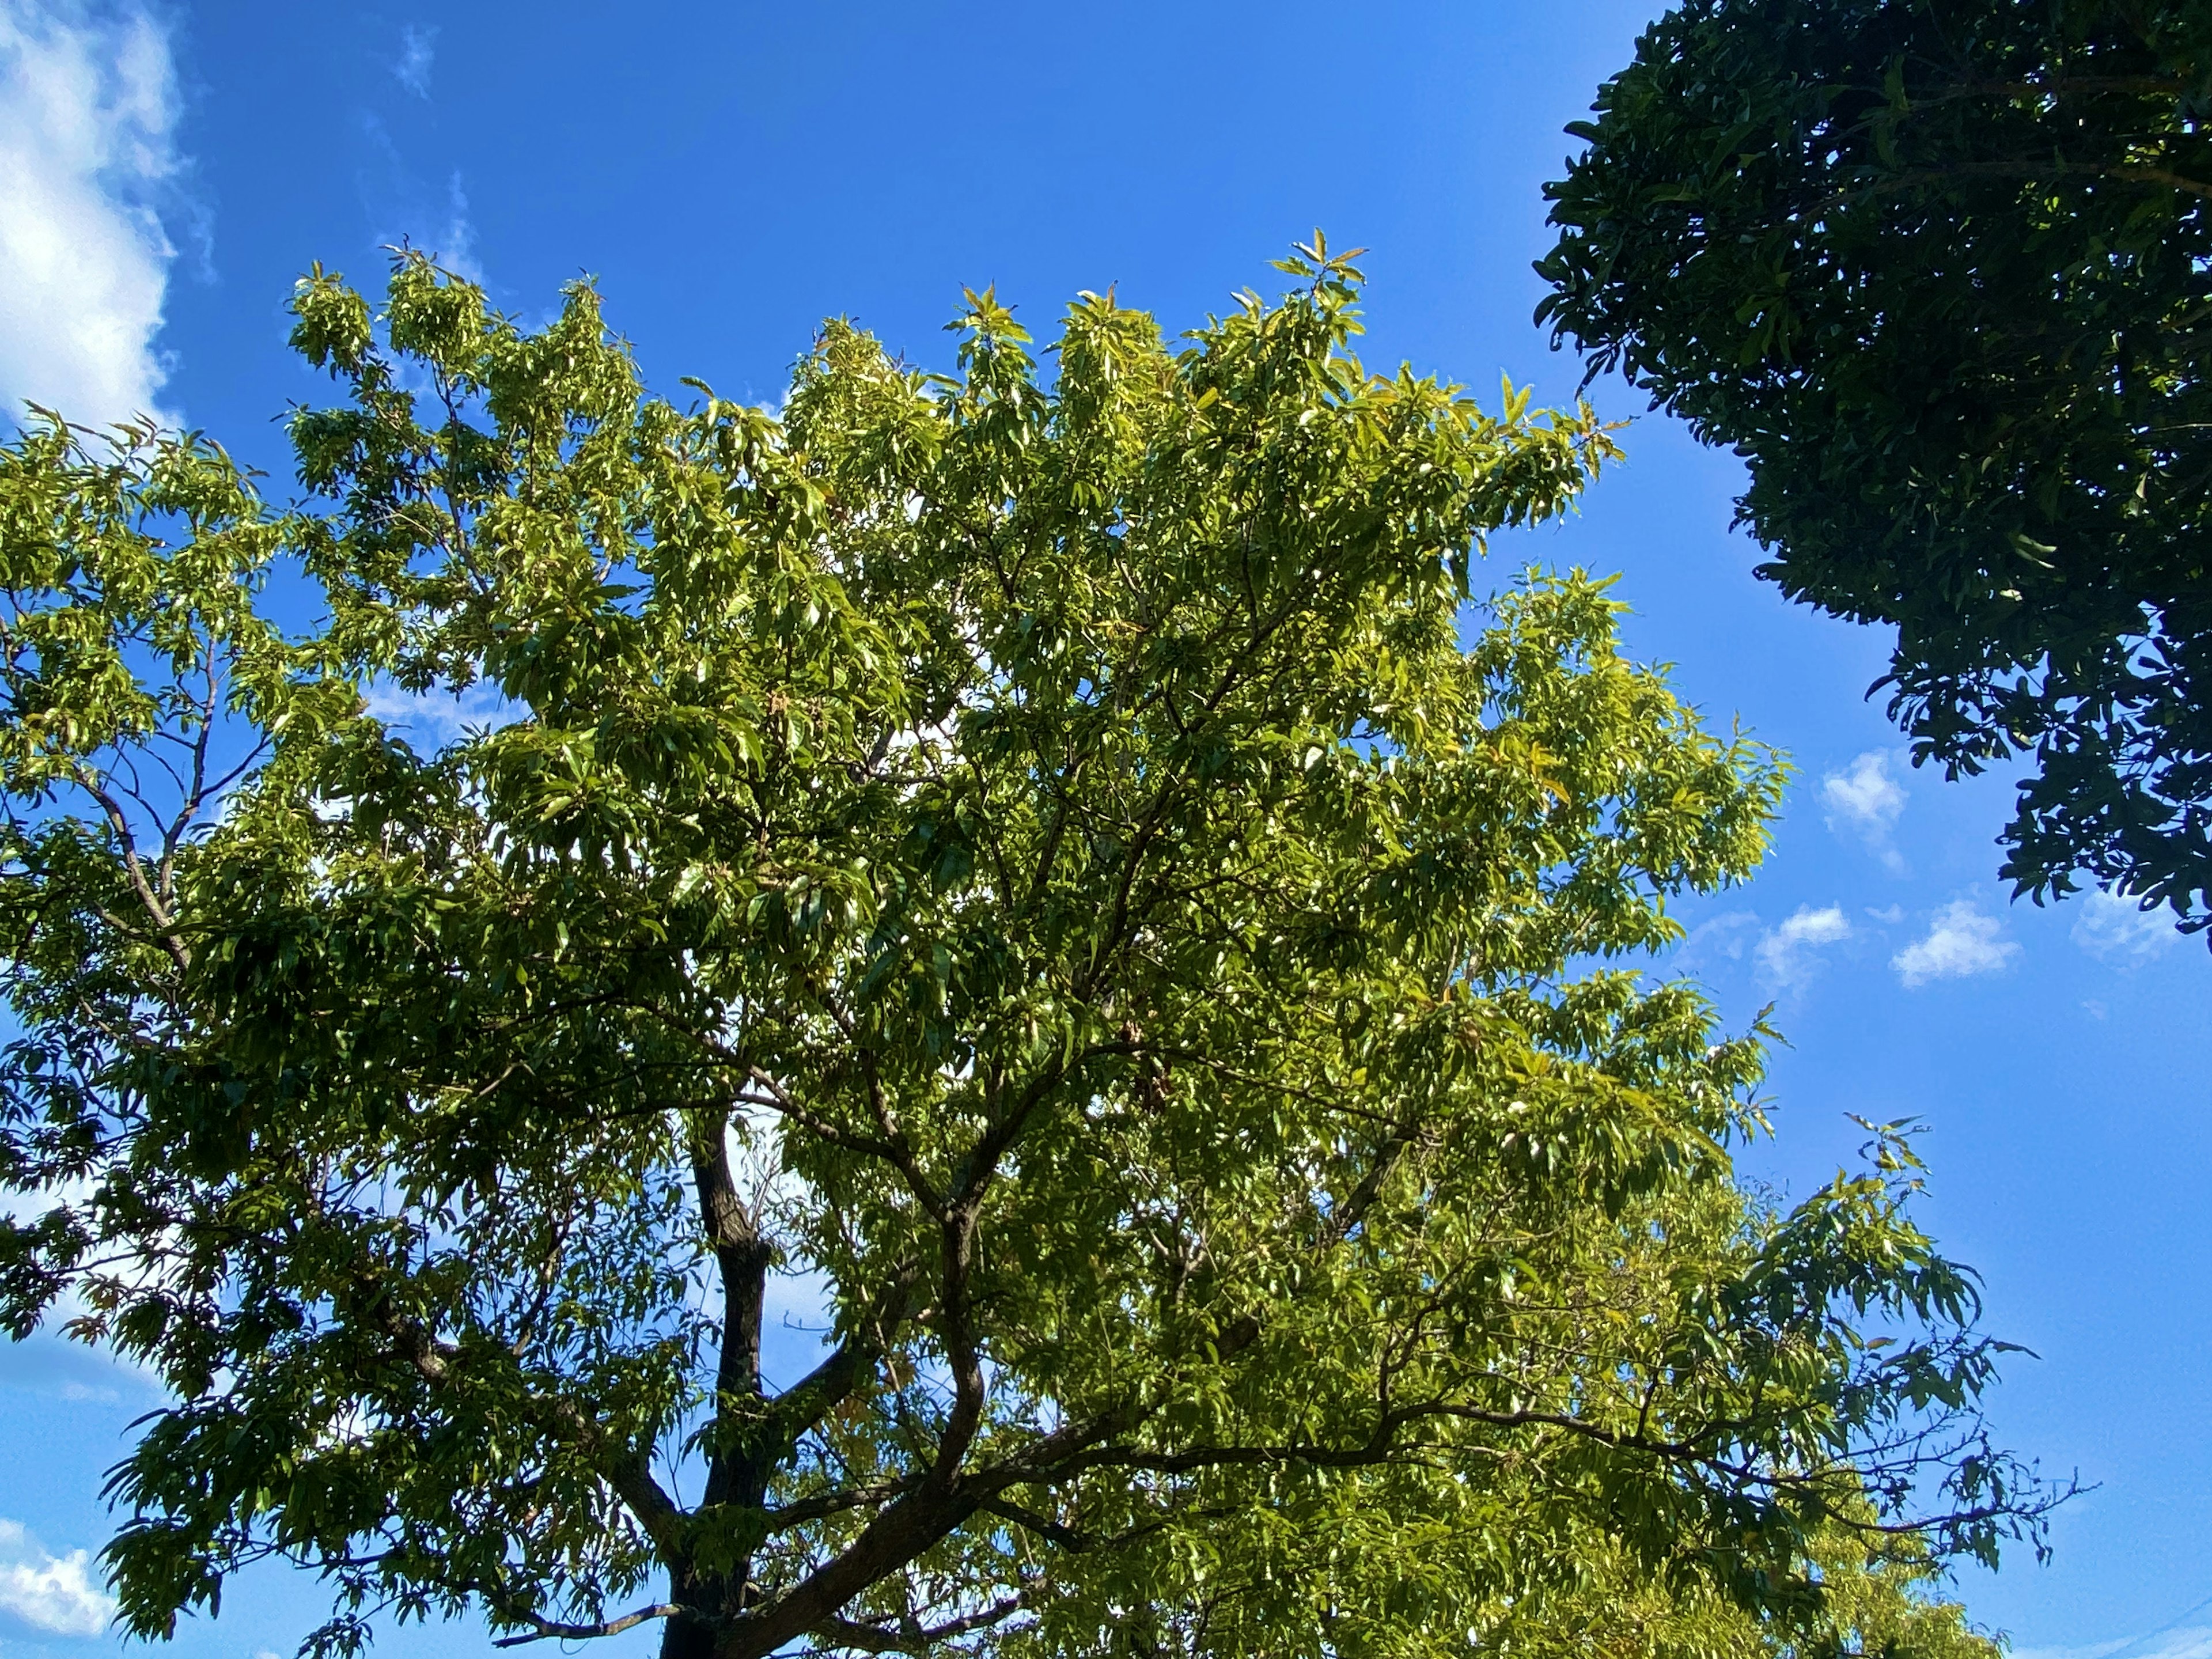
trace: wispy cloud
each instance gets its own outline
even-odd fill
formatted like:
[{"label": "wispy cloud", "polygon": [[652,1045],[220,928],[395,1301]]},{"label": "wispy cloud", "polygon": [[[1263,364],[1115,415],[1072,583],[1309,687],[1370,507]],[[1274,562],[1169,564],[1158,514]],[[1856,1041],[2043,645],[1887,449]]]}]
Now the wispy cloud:
[{"label": "wispy cloud", "polygon": [[2014,1648],[2009,1659],[2107,1659],[2108,1655],[2116,1659],[2212,1659],[2212,1627],[2191,1626],[2152,1632],[2143,1637],[2112,1640],[2075,1647]]},{"label": "wispy cloud", "polygon": [[1899,766],[1897,756],[1887,750],[1871,750],[1860,754],[1843,770],[1825,775],[1820,793],[1830,829],[1853,835],[1893,871],[1902,870],[1905,862],[1892,840],[1892,831],[1906,804],[1906,793],[1896,776]]},{"label": "wispy cloud", "polygon": [[1739,963],[1748,951],[1754,947],[1763,930],[1757,915],[1748,912],[1730,912],[1705,920],[1691,930],[1676,952],[1674,965],[1685,971],[1719,957]]},{"label": "wispy cloud", "polygon": [[2105,1659],[2127,1645],[2125,1639],[2116,1639],[2073,1647],[2014,1648],[2009,1650],[2009,1659]]},{"label": "wispy cloud", "polygon": [[457,171],[449,177],[444,222],[428,251],[444,269],[481,285],[485,275],[476,256],[474,228],[468,215],[469,201],[463,189],[461,174]]},{"label": "wispy cloud", "polygon": [[[0,1395],[24,1395],[50,1402],[140,1406],[167,1398],[167,1390],[158,1374],[143,1363],[107,1347],[86,1346],[58,1334],[60,1326],[89,1311],[75,1291],[68,1291],[49,1310],[42,1328],[13,1347],[4,1376],[0,1376]],[[13,1409],[0,1399],[0,1411]]]},{"label": "wispy cloud", "polygon": [[2169,948],[2179,940],[2172,913],[2161,908],[2145,911],[2136,898],[2098,890],[2082,896],[2071,933],[2074,941],[2087,951],[2106,962],[2124,967],[2139,965]]},{"label": "wispy cloud", "polygon": [[1774,989],[1796,989],[1807,984],[1820,970],[1822,951],[1858,937],[1858,933],[1838,904],[1822,907],[1802,906],[1777,926],[1767,927],[1754,912],[1728,912],[1705,921],[1688,933],[1675,957],[1676,967],[1686,971],[1715,965],[1721,960],[1741,964],[1747,957],[1760,980]]},{"label": "wispy cloud", "polygon": [[89,1553],[82,1548],[58,1557],[48,1553],[20,1522],[0,1518],[0,1610],[41,1630],[60,1635],[89,1637],[102,1634],[115,1613],[115,1601],[92,1577]]},{"label": "wispy cloud", "polygon": [[393,66],[393,74],[402,86],[419,98],[428,99],[438,30],[437,27],[410,24],[403,29],[401,55]]},{"label": "wispy cloud", "polygon": [[26,399],[46,404],[80,422],[96,424],[156,410],[167,369],[153,343],[162,322],[168,270],[175,253],[154,210],[154,198],[179,171],[173,141],[178,106],[168,38],[140,8],[0,0],[0,400],[12,418]]},{"label": "wispy cloud", "polygon": [[370,687],[364,696],[367,713],[419,748],[442,746],[474,731],[503,726],[518,719],[524,711],[504,698],[494,686],[479,684],[461,694],[413,694],[386,683],[377,683]]},{"label": "wispy cloud", "polygon": [[362,116],[363,135],[382,166],[365,169],[358,175],[363,201],[377,229],[377,241],[385,246],[410,245],[428,252],[443,268],[481,284],[484,275],[477,258],[474,232],[460,172],[449,173],[442,197],[412,170],[384,121],[372,112]]},{"label": "wispy cloud", "polygon": [[1823,908],[1802,907],[1777,927],[1763,934],[1753,951],[1754,960],[1765,978],[1778,987],[1788,988],[1803,985],[1817,969],[1819,950],[1850,939],[1853,929],[1840,907],[1832,905]]},{"label": "wispy cloud", "polygon": [[1928,934],[1906,946],[1892,958],[1892,963],[1907,988],[1915,988],[1937,979],[1973,976],[1998,971],[2020,952],[2020,945],[2002,937],[2001,921],[1978,913],[1970,900],[1955,900],[1935,914]]}]

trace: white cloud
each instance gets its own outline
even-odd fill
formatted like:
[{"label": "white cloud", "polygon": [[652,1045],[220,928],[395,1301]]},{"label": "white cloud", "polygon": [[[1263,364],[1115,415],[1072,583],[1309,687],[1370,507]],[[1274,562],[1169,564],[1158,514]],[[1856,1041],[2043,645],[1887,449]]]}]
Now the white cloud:
[{"label": "white cloud", "polygon": [[1832,823],[1838,822],[1861,833],[1887,833],[1901,814],[1906,801],[1905,793],[1892,775],[1896,761],[1890,750],[1871,750],[1861,754],[1842,772],[1826,774],[1820,792]]},{"label": "white cloud", "polygon": [[1856,757],[1844,771],[1825,775],[1820,791],[1830,829],[1850,831],[1881,858],[1885,866],[1894,871],[1903,869],[1903,860],[1891,841],[1891,832],[1906,805],[1906,793],[1894,775],[1899,763],[1890,750],[1869,750]]},{"label": "white cloud", "polygon": [[410,24],[403,31],[401,56],[392,69],[395,76],[406,89],[426,100],[430,96],[430,84],[438,27]]},{"label": "white cloud", "polygon": [[1761,930],[1757,915],[1748,912],[1731,912],[1705,921],[1690,931],[1676,954],[1675,965],[1684,971],[1718,956],[1738,962],[1754,945]]},{"label": "white cloud", "polygon": [[2075,943],[2098,958],[2124,967],[2139,964],[2173,945],[2179,939],[2171,912],[2162,908],[2143,911],[2136,899],[2111,892],[2095,891],[2083,896],[2071,933]]},{"label": "white cloud", "polygon": [[1899,951],[1891,961],[1907,988],[1916,988],[1935,979],[1971,976],[1996,971],[2019,953],[2020,945],[2001,937],[2002,925],[1998,920],[1978,914],[1970,900],[1954,900],[1936,915],[1928,934]]},{"label": "white cloud", "polygon": [[1754,912],[1730,912],[1706,920],[1689,933],[1676,955],[1675,967],[1686,971],[1716,965],[1719,959],[1741,963],[1748,955],[1760,979],[1777,988],[1796,988],[1808,982],[1820,967],[1820,951],[1856,938],[1858,933],[1839,905],[1818,908],[1802,906],[1777,927],[1766,927]]},{"label": "white cloud", "polygon": [[1833,905],[1817,909],[1805,905],[1759,939],[1753,955],[1764,975],[1779,987],[1800,985],[1812,974],[1817,960],[1813,953],[1821,948],[1850,939],[1853,931],[1841,908]]},{"label": "white cloud", "polygon": [[0,1609],[46,1632],[70,1636],[100,1636],[116,1613],[114,1599],[92,1580],[88,1552],[80,1549],[58,1558],[46,1551],[19,1522],[0,1518]]},{"label": "white cloud", "polygon": [[66,0],[0,0],[0,403],[11,420],[33,399],[88,425],[154,412],[167,371],[152,343],[162,321],[168,269],[174,254],[150,201],[179,169],[172,143],[178,104],[167,35],[137,5],[94,9]]},{"label": "white cloud", "polygon": [[504,726],[522,717],[524,709],[505,699],[494,686],[480,684],[460,694],[412,694],[384,681],[370,685],[364,697],[367,712],[391,730],[402,734],[417,749],[445,745],[474,731]]}]

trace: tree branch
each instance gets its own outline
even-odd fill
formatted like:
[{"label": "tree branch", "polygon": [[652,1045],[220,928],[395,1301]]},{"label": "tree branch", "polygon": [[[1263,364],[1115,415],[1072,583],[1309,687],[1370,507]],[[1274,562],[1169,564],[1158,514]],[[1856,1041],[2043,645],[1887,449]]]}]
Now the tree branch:
[{"label": "tree branch", "polygon": [[81,786],[104,811],[120,846],[130,881],[165,946],[179,969],[190,969],[190,955],[182,939],[175,934],[173,920],[148,878],[125,812],[112,793],[100,783],[80,779]]},{"label": "tree branch", "polygon": [[[772,1253],[736,1188],[727,1154],[728,1112],[723,1109],[692,1113],[688,1127],[695,1190],[703,1231],[714,1256],[722,1286],[723,1319],[716,1378],[716,1417],[725,1419],[733,1401],[757,1402],[762,1394],[759,1365],[765,1283]],[[719,1437],[710,1449],[704,1504],[711,1505],[736,1499],[755,1504],[764,1472],[750,1468]]]},{"label": "tree branch", "polygon": [[672,1617],[683,1610],[672,1604],[660,1603],[640,1608],[621,1617],[590,1626],[549,1621],[529,1613],[522,1616],[535,1627],[531,1633],[495,1639],[494,1646],[505,1649],[546,1639],[586,1639],[613,1636],[651,1620]]}]

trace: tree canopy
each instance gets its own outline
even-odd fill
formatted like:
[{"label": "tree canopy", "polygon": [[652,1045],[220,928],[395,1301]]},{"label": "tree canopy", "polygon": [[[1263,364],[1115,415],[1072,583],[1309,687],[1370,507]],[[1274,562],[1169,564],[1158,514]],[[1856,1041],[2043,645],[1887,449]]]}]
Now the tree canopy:
[{"label": "tree canopy", "polygon": [[[19,1337],[48,1317],[150,1368],[170,1392],[112,1477],[123,1523],[106,1554],[128,1631],[160,1638],[246,1563],[276,1557],[322,1574],[337,1604],[309,1651],[354,1651],[374,1619],[479,1613],[506,1641],[601,1635],[665,1619],[665,1654],[749,1659],[780,1651],[1357,1655],[1562,1650],[1604,1628],[1624,1653],[1852,1649],[1868,1631],[1929,1659],[1987,1650],[1922,1584],[1946,1559],[2037,1537],[2045,1493],[1987,1443],[1975,1407],[2002,1346],[1977,1331],[1975,1283],[1913,1224],[1909,1139],[1878,1128],[1869,1166],[1783,1210],[1738,1186],[1728,1148],[1759,1127],[1758,1033],[1726,1036],[1692,988],[1647,981],[1638,954],[1677,935],[1666,901],[1741,878],[1761,853],[1779,769],[1756,744],[1715,736],[1617,646],[1605,582],[1532,572],[1469,611],[1485,535],[1559,513],[1612,450],[1590,411],[1484,413],[1454,387],[1352,358],[1358,271],[1315,241],[1279,305],[1251,297],[1171,348],[1149,317],[1087,293],[1068,309],[1049,376],[994,295],[969,295],[954,375],[924,374],[837,323],[802,357],[780,417],[696,391],[685,409],[647,395],[587,286],[534,332],[417,257],[398,261],[380,308],[319,268],[297,289],[295,343],[343,393],[290,419],[304,500],[280,512],[208,441],[130,430],[106,446],[52,419],[0,451],[1,960],[15,1034],[0,1066],[0,1313]],[[785,1374],[763,1356],[778,1297],[820,1308],[819,1352]],[[473,687],[481,723],[434,742],[398,716]]]},{"label": "tree canopy", "polygon": [[2198,0],[1687,0],[1643,34],[1632,64],[1603,86],[1565,179],[1548,187],[1560,240],[1539,269],[1556,287],[1537,313],[1568,338],[1750,465],[1740,517],[1771,556],[1759,569],[1792,597],[1849,618],[1896,626],[1890,709],[1912,736],[1914,756],[1960,775],[2027,754],[2002,872],[2021,894],[2064,894],[2080,876],[2172,909],[2190,930],[2212,925],[2212,603],[2204,547],[2212,520],[2212,390],[2202,371],[2212,314],[2212,10]]}]

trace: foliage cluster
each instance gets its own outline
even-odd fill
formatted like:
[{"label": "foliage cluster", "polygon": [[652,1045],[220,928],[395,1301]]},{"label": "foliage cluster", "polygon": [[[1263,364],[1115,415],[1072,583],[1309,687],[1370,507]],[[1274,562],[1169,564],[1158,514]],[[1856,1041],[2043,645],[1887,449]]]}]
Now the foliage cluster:
[{"label": "foliage cluster", "polygon": [[1911,733],[1915,756],[1959,775],[2029,754],[2002,873],[2038,899],[2089,878],[2172,909],[2191,930],[2212,926],[2212,593],[2203,551],[2212,516],[2212,388],[2203,372],[2212,314],[2212,6],[2193,0],[1688,0],[1645,32],[1632,64],[1605,85],[1565,179],[1548,187],[1560,240],[1539,269],[1554,285],[1540,320],[1749,463],[1741,518],[1771,556],[1759,569],[1792,597],[1856,620],[1895,625],[1891,710]]}]

